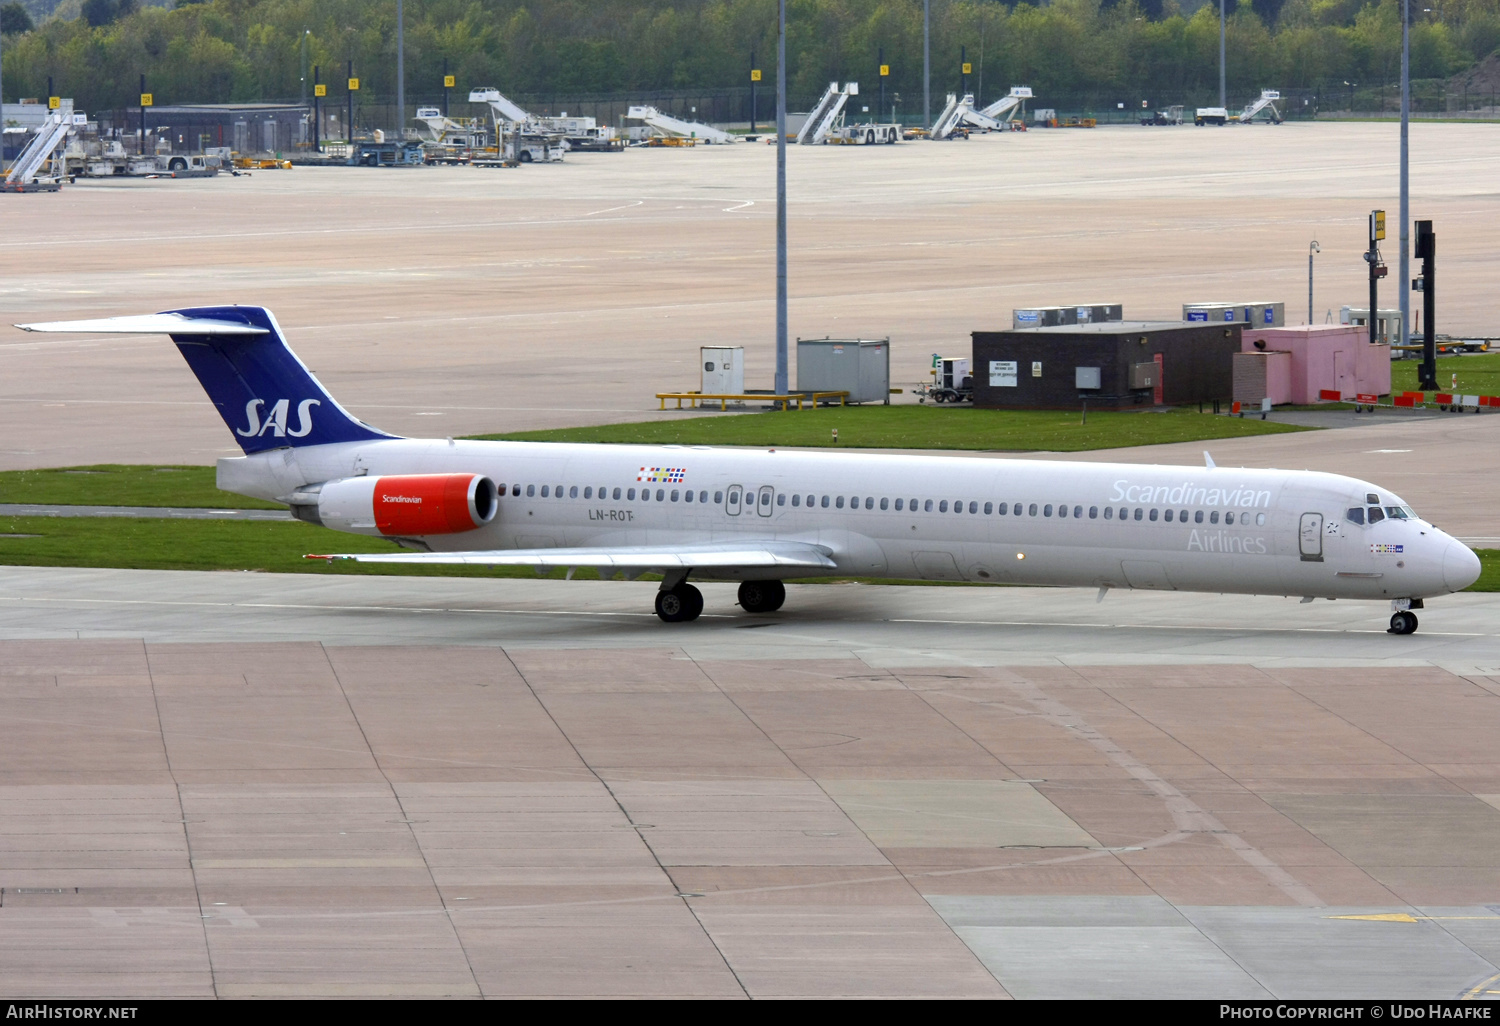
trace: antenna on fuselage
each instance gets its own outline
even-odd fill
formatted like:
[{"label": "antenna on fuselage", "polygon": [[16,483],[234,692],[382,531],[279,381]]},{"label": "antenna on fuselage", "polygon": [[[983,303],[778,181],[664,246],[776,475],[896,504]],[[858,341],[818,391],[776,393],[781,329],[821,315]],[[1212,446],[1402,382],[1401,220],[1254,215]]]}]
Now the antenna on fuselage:
[{"label": "antenna on fuselage", "polygon": [[1215,469],[1216,465],[1209,452],[1206,449],[1203,453],[1207,470],[1208,469]]}]

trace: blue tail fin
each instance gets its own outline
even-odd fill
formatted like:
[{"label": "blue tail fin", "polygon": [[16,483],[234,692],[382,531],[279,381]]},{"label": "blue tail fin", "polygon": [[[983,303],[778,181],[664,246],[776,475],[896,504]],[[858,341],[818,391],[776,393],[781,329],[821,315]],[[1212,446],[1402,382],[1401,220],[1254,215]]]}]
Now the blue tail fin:
[{"label": "blue tail fin", "polygon": [[266,334],[174,334],[170,335],[246,454],[275,449],[397,437],[370,427],[351,415],[335,401],[287,345],[273,314],[257,306],[227,306],[182,309],[167,312],[194,319],[242,323],[265,330]]}]

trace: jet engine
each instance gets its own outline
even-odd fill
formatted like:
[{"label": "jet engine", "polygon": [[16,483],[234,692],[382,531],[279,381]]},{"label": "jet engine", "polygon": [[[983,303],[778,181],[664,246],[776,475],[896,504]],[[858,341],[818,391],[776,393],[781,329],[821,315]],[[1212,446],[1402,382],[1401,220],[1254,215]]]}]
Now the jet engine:
[{"label": "jet engine", "polygon": [[460,533],[478,528],[494,519],[498,506],[497,486],[489,477],[473,474],[435,474],[421,475],[369,476],[334,480],[300,489],[288,499],[294,517],[336,530],[367,535],[411,537]]}]

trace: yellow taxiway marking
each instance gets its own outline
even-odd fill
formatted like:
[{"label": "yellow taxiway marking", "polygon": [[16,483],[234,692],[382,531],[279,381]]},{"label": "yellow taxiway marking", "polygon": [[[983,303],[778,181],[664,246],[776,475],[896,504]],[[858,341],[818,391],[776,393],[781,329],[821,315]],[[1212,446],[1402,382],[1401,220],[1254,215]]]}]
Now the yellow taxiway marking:
[{"label": "yellow taxiway marking", "polygon": [[1414,923],[1422,921],[1449,920],[1495,920],[1500,919],[1500,915],[1476,916],[1414,916],[1404,913],[1383,913],[1379,914],[1345,915],[1324,917],[1330,919]]},{"label": "yellow taxiway marking", "polygon": [[1500,994],[1498,990],[1486,989],[1500,980],[1500,973],[1497,974],[1483,981],[1463,994],[1465,999],[1474,999],[1484,995],[1489,995]]}]

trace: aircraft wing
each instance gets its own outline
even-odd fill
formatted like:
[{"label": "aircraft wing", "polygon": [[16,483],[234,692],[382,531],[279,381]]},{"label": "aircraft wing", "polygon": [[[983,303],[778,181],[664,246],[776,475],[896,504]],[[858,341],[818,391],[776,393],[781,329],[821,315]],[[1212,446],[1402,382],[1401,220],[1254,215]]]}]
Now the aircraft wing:
[{"label": "aircraft wing", "polygon": [[727,569],[833,568],[837,565],[826,548],[805,542],[775,541],[745,541],[664,546],[591,547],[437,552],[365,553],[309,555],[305,558],[376,563],[456,565],[501,565],[558,568],[588,567],[632,573],[698,568]]}]

